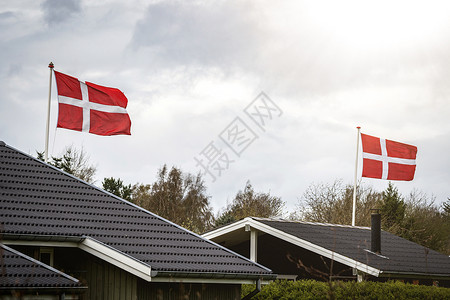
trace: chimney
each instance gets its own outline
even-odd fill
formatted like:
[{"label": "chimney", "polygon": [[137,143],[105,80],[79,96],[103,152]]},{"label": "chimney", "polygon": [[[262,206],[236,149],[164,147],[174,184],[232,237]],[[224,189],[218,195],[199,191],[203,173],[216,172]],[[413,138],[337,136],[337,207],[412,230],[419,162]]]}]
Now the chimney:
[{"label": "chimney", "polygon": [[381,252],[381,216],[379,212],[379,209],[370,209],[376,212],[372,212],[371,217],[371,251],[375,253],[380,254]]}]

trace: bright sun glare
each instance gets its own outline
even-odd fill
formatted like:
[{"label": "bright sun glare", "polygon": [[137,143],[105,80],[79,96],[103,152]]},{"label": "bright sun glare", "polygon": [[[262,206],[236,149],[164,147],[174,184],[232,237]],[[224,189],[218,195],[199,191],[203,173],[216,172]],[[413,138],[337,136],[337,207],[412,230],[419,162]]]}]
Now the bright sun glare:
[{"label": "bright sun glare", "polygon": [[342,0],[340,1],[308,1],[307,8],[310,16],[320,31],[345,43],[364,48],[377,47],[389,45],[406,47],[433,40],[443,30],[449,30],[449,15],[450,1],[430,1],[383,0],[375,1],[353,0]]}]

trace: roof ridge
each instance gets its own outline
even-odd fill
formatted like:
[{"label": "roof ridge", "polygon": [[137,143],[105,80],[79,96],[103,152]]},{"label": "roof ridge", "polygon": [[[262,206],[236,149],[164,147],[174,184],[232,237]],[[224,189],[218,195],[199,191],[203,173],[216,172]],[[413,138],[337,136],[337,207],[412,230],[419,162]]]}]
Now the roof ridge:
[{"label": "roof ridge", "polygon": [[319,222],[315,222],[298,220],[288,220],[281,218],[268,218],[254,217],[250,217],[253,219],[257,221],[267,221],[278,222],[293,223],[297,223],[313,225],[324,226],[329,226],[338,227],[351,228],[364,229],[368,230],[372,229],[370,227],[360,226],[356,226],[341,224],[336,224]]}]

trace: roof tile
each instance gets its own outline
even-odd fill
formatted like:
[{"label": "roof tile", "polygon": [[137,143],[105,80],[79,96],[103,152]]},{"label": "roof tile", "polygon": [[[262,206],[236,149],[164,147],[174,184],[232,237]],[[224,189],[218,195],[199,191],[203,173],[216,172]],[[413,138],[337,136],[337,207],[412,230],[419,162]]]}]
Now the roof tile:
[{"label": "roof tile", "polygon": [[329,250],[383,271],[384,272],[398,272],[421,273],[439,274],[450,276],[450,257],[397,236],[382,230],[381,239],[381,256],[369,251],[371,246],[371,232],[369,227],[355,227],[340,225],[327,224],[303,222],[296,222],[257,218],[255,220],[303,240],[307,241]]},{"label": "roof tile", "polygon": [[0,244],[1,267],[0,286],[2,288],[12,287],[16,288],[20,287],[25,288],[37,288],[41,287],[50,288],[83,288],[82,284],[77,280],[44,264],[37,261],[21,253],[2,244]]},{"label": "roof tile", "polygon": [[90,237],[151,266],[156,271],[207,273],[221,274],[226,273],[265,276],[271,276],[271,271],[172,223],[156,215],[63,172],[7,145],[0,145],[0,216],[4,235],[37,235]]}]

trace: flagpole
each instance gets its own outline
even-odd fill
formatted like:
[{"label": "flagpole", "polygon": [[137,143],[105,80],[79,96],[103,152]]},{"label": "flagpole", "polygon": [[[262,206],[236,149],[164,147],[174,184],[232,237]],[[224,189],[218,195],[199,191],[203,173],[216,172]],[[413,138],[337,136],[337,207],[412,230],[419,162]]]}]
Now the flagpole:
[{"label": "flagpole", "polygon": [[357,135],[356,154],[355,165],[354,180],[353,199],[352,219],[352,226],[355,226],[356,212],[356,199],[357,179],[357,175],[358,159],[359,145],[360,131],[361,127],[358,126],[357,129]]},{"label": "flagpole", "polygon": [[51,61],[50,64],[48,66],[50,70],[49,85],[48,103],[47,116],[46,131],[45,144],[44,161],[47,162],[48,160],[48,149],[49,131],[50,115],[51,99],[51,95],[52,77],[52,73],[54,66],[54,65]]}]

